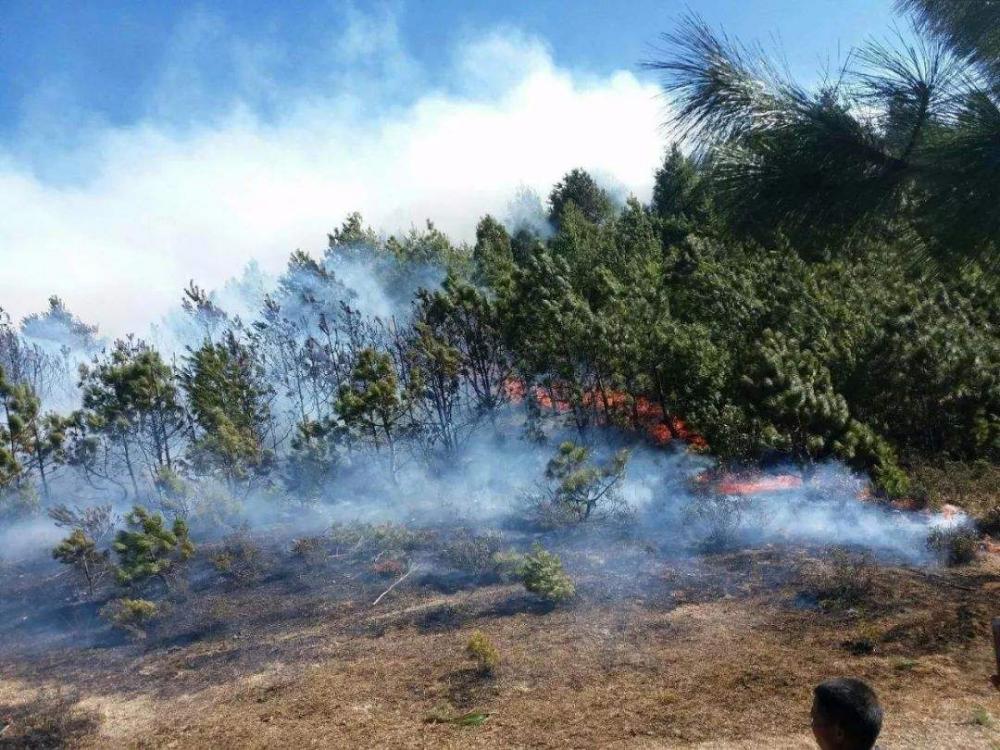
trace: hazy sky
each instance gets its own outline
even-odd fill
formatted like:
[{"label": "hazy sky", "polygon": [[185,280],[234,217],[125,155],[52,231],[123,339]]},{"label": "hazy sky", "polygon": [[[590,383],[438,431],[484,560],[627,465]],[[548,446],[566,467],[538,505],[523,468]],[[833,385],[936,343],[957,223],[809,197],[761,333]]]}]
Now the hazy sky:
[{"label": "hazy sky", "polygon": [[690,7],[732,35],[780,50],[793,74],[807,80],[844,57],[849,47],[888,30],[893,19],[891,0],[638,0],[630,3],[539,0],[524,3],[427,0],[404,2],[199,2],[0,0],[0,305],[16,317],[42,308],[49,293],[61,294],[73,309],[111,334],[143,328],[176,302],[189,278],[212,288],[256,257],[265,269],[278,270],[292,249],[318,250],[346,213],[360,209],[375,227],[395,232],[430,218],[458,239],[469,239],[478,217],[488,211],[499,214],[520,184],[542,193],[569,168],[583,166],[625,190],[648,198],[652,174],[669,139],[656,81],[637,64],[653,56],[658,37]]}]

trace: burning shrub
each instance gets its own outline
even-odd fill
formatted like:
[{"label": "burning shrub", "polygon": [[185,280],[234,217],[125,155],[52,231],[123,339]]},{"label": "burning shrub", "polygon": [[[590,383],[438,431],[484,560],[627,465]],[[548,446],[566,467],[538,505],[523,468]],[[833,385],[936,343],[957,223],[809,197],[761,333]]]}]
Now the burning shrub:
[{"label": "burning shrub", "polygon": [[500,652],[486,634],[479,630],[475,630],[471,635],[466,647],[466,651],[469,657],[475,661],[480,672],[485,675],[495,674],[499,669],[501,662]]},{"label": "burning shrub", "polygon": [[64,564],[71,566],[85,581],[90,595],[94,594],[95,587],[104,577],[110,568],[108,551],[99,552],[93,539],[88,536],[83,529],[77,528],[51,551],[53,558]]},{"label": "burning shrub", "polygon": [[978,558],[979,550],[979,539],[975,530],[967,525],[948,529],[934,529],[928,537],[927,542],[928,548],[935,552],[948,566],[956,566],[970,564]]},{"label": "burning shrub", "polygon": [[467,531],[463,531],[455,536],[446,543],[441,552],[441,559],[455,569],[479,575],[496,570],[497,566],[497,557],[500,552],[503,540],[500,532],[488,532],[482,535],[475,535]]},{"label": "burning shrub", "polygon": [[189,539],[187,524],[181,519],[176,517],[171,528],[167,528],[163,517],[159,514],[152,514],[138,504],[124,517],[129,528],[118,532],[113,547],[119,559],[119,564],[116,574],[121,585],[136,585],[156,576],[168,583],[167,576],[178,564],[187,560],[194,554],[194,546]]},{"label": "burning shrub", "polygon": [[121,598],[112,601],[100,610],[100,616],[115,626],[127,632],[135,638],[140,639],[145,637],[145,626],[155,618],[160,610],[154,602],[142,599]]},{"label": "burning shrub", "polygon": [[530,553],[524,556],[520,566],[520,577],[526,589],[552,603],[559,603],[572,598],[575,594],[575,586],[572,580],[564,571],[561,559],[556,555],[546,550],[536,543]]}]

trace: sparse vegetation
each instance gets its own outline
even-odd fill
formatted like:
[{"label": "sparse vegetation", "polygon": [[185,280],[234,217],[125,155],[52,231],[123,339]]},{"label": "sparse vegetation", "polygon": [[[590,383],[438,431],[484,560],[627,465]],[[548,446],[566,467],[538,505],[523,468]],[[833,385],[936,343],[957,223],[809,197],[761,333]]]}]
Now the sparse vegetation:
[{"label": "sparse vegetation", "polygon": [[938,555],[945,564],[952,566],[968,565],[976,560],[979,554],[979,537],[975,530],[966,526],[945,529],[934,529],[929,536],[927,542],[929,548]]},{"label": "sparse vegetation", "polygon": [[488,532],[478,535],[465,529],[447,540],[441,549],[440,556],[445,563],[459,570],[479,575],[497,570],[504,537],[498,532]]},{"label": "sparse vegetation", "polygon": [[261,548],[252,538],[248,528],[243,528],[228,536],[224,541],[221,548],[212,558],[213,565],[221,574],[239,585],[246,585],[252,583],[261,576],[264,566],[263,554]]},{"label": "sparse vegetation", "polygon": [[474,630],[466,644],[466,652],[470,658],[474,660],[480,672],[487,675],[495,674],[500,669],[501,659],[499,651],[486,634],[479,630]]},{"label": "sparse vegetation", "polygon": [[874,597],[879,569],[874,559],[867,555],[853,555],[847,551],[838,549],[831,552],[827,566],[809,576],[814,595],[824,609],[831,611],[843,611],[855,608],[862,608]]},{"label": "sparse vegetation", "polygon": [[100,717],[96,711],[78,706],[80,696],[56,690],[41,692],[31,700],[15,706],[0,706],[0,750],[12,750],[19,748],[37,750],[76,747],[93,738],[100,725]]}]

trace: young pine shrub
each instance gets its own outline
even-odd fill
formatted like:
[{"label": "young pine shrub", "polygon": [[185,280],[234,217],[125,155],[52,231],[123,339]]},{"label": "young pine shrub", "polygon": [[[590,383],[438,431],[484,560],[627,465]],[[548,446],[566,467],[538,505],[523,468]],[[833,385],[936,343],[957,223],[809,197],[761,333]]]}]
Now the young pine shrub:
[{"label": "young pine shrub", "polygon": [[69,565],[83,580],[86,584],[89,593],[92,597],[96,587],[110,570],[109,555],[108,551],[98,551],[94,540],[87,535],[83,529],[75,528],[72,533],[57,545],[52,551],[53,558],[64,564]]},{"label": "young pine shrub", "polygon": [[157,605],[153,602],[142,599],[121,598],[112,601],[100,610],[100,616],[114,626],[130,634],[133,638],[140,639],[145,638],[146,632],[144,627],[155,618],[159,611]]},{"label": "young pine shrub", "polygon": [[618,451],[605,465],[595,464],[590,448],[567,441],[562,443],[547,464],[545,474],[546,482],[526,498],[529,516],[539,528],[553,529],[586,521],[600,511],[616,517],[627,517],[627,506],[619,493],[630,455],[627,450]]},{"label": "young pine shrub", "polygon": [[525,555],[521,563],[519,572],[522,583],[528,591],[537,595],[549,602],[555,604],[570,600],[575,594],[575,586],[571,578],[564,571],[561,559],[556,555],[547,551],[540,544],[535,544],[531,552]]},{"label": "young pine shrub", "polygon": [[474,630],[466,646],[466,654],[475,661],[479,672],[484,675],[493,675],[499,670],[501,662],[500,652],[486,634],[479,630]]},{"label": "young pine shrub", "polygon": [[113,546],[119,562],[116,574],[119,584],[125,586],[138,585],[156,576],[168,584],[168,575],[179,565],[193,556],[195,549],[189,538],[187,524],[180,518],[175,519],[169,529],[162,515],[151,513],[141,506],[136,505],[125,517],[128,528],[117,533]]}]

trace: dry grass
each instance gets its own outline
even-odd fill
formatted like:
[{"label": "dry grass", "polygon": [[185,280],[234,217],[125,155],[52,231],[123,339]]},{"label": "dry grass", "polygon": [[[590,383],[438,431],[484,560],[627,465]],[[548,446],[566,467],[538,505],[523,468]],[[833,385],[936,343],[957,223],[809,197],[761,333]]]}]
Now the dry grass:
[{"label": "dry grass", "polygon": [[[90,719],[70,733],[65,745],[80,747],[381,747],[390,748],[609,747],[666,748],[811,747],[808,716],[811,687],[829,675],[858,675],[874,684],[888,710],[883,744],[894,748],[987,747],[1000,742],[998,723],[973,720],[999,698],[988,682],[993,663],[988,624],[1000,598],[1000,563],[994,555],[967,568],[924,572],[886,565],[866,567],[867,580],[842,606],[822,606],[817,592],[843,590],[844,564],[813,553],[760,550],[708,556],[692,567],[646,555],[627,576],[611,566],[611,558],[590,551],[559,549],[580,591],[571,606],[548,608],[516,584],[454,585],[445,574],[416,577],[372,607],[385,583],[370,572],[370,559],[329,559],[318,572],[299,561],[250,587],[196,586],[144,644],[104,643],[99,649],[61,645],[29,659],[26,653],[0,653],[25,696],[40,685],[62,684],[66,695],[85,696],[75,707]],[[475,629],[484,630],[503,656],[503,671],[486,681],[464,652]],[[843,644],[858,634],[874,634],[878,648],[861,654]],[[441,720],[470,714],[488,714],[479,727]],[[20,704],[0,693],[5,712]]]}]

